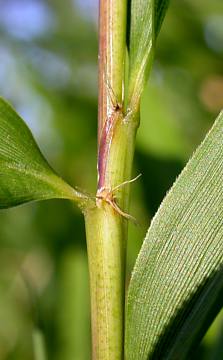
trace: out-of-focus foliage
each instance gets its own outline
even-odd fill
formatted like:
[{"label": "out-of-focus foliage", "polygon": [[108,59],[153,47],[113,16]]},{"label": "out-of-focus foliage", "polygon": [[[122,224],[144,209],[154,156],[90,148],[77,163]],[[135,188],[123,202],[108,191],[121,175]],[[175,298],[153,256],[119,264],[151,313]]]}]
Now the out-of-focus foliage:
[{"label": "out-of-focus foliage", "polygon": [[[97,78],[97,2],[93,0],[72,0],[64,2],[57,0],[9,0],[0,2],[0,94],[13,104],[32,130],[42,150],[58,173],[70,183],[92,192],[95,192],[96,178]],[[218,0],[206,1],[172,0],[161,31],[157,40],[155,62],[149,84],[142,101],[141,122],[137,140],[137,148],[134,172],[144,174],[132,188],[133,192],[131,213],[140,215],[141,227],[137,228],[130,224],[130,236],[128,256],[128,277],[151,217],[168,189],[188,158],[202,138],[223,105],[223,4]],[[0,360],[33,360],[32,337],[33,329],[38,327],[44,335],[49,359],[63,360],[84,359],[90,359],[90,322],[86,251],[83,220],[80,214],[69,202],[53,200],[42,203],[31,204],[0,212]],[[208,360],[220,350],[219,344],[222,337],[222,315],[207,336],[195,358]]]}]

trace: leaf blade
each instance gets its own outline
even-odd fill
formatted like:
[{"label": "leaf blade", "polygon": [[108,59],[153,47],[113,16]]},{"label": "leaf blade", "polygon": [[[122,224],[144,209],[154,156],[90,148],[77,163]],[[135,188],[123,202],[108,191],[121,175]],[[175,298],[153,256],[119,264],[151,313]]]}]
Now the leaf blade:
[{"label": "leaf blade", "polygon": [[[207,136],[185,168],[164,200],[152,222],[136,263],[129,289],[127,310],[126,337],[127,359],[178,359],[181,350],[180,359],[183,359],[204,330],[208,314],[212,311],[211,295],[208,291],[207,282],[215,293],[215,298],[222,294],[223,284],[222,276],[223,258],[223,228],[222,224],[223,206],[223,188],[222,184],[223,172],[223,113],[221,113]],[[197,308],[197,316],[202,317],[200,329],[197,329],[196,316],[192,316]],[[221,281],[215,282],[215,272]],[[188,318],[185,323],[184,316]],[[182,343],[184,349],[182,354]]]},{"label": "leaf blade", "polygon": [[25,123],[13,109],[4,99],[0,98],[0,209],[6,208],[22,204],[27,202],[32,201],[56,198],[67,198],[79,202],[83,200],[84,196],[71,187],[56,174],[43,156],[38,147],[29,129]]},{"label": "leaf blade", "polygon": [[130,35],[130,49],[129,53],[130,61],[129,84],[128,96],[129,108],[134,109],[139,105],[139,100],[149,73],[154,53],[154,5],[152,0],[147,1],[145,0],[132,0],[131,5],[131,12]]},{"label": "leaf blade", "polygon": [[155,37],[157,38],[158,35],[161,28],[162,24],[163,21],[167,10],[169,5],[170,0],[155,0]]},{"label": "leaf blade", "polygon": [[144,88],[149,75],[154,56],[154,49],[157,37],[161,27],[170,0],[131,0],[131,13],[130,36],[130,66],[128,98],[129,108],[133,110],[139,106],[140,97]]}]

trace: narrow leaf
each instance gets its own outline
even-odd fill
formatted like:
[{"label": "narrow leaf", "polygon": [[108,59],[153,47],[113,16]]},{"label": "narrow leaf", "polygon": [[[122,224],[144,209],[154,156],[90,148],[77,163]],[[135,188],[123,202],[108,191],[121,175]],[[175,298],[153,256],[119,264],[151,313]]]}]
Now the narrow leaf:
[{"label": "narrow leaf", "polygon": [[190,351],[206,330],[216,313],[222,305],[223,285],[223,224],[222,220],[223,212],[223,111],[219,116],[211,130],[183,171],[164,200],[152,222],[137,260],[130,283],[128,297],[126,331],[126,345],[127,359],[141,360],[148,359],[185,359]]},{"label": "narrow leaf", "polygon": [[169,0],[155,0],[155,37],[156,39],[158,35],[163,21],[169,4]]},{"label": "narrow leaf", "polygon": [[129,107],[134,109],[134,106],[138,106],[140,97],[148,78],[154,53],[155,42],[165,15],[168,6],[169,0],[131,0],[131,12],[130,35],[130,69],[129,92]]},{"label": "narrow leaf", "polygon": [[129,87],[129,107],[133,108],[138,106],[140,97],[147,79],[153,57],[154,51],[154,5],[152,0],[132,0],[131,5],[131,12],[130,35],[130,64]]},{"label": "narrow leaf", "polygon": [[6,208],[21,204],[29,201],[56,198],[65,198],[80,202],[85,197],[67,184],[59,177],[55,173],[44,158],[39,149],[30,131],[24,122],[6,101],[0,98],[0,208]]}]

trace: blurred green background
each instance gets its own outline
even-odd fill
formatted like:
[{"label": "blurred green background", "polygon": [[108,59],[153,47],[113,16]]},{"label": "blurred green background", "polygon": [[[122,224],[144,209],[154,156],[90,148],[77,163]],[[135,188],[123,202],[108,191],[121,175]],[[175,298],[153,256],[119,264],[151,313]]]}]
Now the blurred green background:
[{"label": "blurred green background", "polygon": [[[94,193],[96,185],[97,82],[97,14],[98,0],[0,0],[0,94],[11,102],[32,130],[41,149],[53,167],[69,182]],[[83,219],[75,207],[66,201],[47,201],[27,205],[0,212],[0,360],[33,360],[43,334],[49,360],[90,360],[90,321],[87,261]],[[150,221],[165,194],[223,106],[223,2],[219,0],[172,0],[158,40],[155,62],[149,84],[143,97],[141,109],[141,126],[138,134],[134,170],[134,174],[142,173],[142,177],[132,187],[131,213],[140,221],[141,226],[130,225],[128,251],[128,278]],[[195,359],[223,359],[223,317],[220,313],[195,355]]]}]

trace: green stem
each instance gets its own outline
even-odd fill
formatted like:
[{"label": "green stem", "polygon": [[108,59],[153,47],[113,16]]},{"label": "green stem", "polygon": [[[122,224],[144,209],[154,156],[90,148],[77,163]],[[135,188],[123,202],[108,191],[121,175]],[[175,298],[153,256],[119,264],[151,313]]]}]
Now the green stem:
[{"label": "green stem", "polygon": [[[124,220],[106,201],[97,199],[95,206],[85,211],[85,216],[90,276],[92,324],[92,357],[96,360],[123,360],[124,352],[123,348],[124,340],[124,315],[125,265],[125,252],[126,244]],[[98,194],[103,189],[112,189],[121,182],[125,180],[126,156],[126,150],[122,146],[121,142],[126,143],[126,135],[124,128],[123,115],[122,111],[125,55],[127,0],[100,0],[99,68],[99,103],[98,126]],[[120,204],[124,202],[124,190],[120,195]],[[107,131],[108,127],[112,131]]]},{"label": "green stem", "polygon": [[[124,358],[124,315],[125,293],[125,267],[127,228],[127,221],[106,201],[102,198],[96,202],[95,206],[85,211],[86,230],[89,262],[91,302],[92,322],[92,337],[93,359],[98,360],[120,360]],[[122,119],[113,139],[108,160],[108,178],[115,184],[119,184],[125,179],[129,179],[132,166],[135,138],[135,126]],[[118,195],[118,204],[122,209],[126,210],[128,205],[129,195],[128,186],[120,188]]]},{"label": "green stem", "polygon": [[124,261],[123,263],[124,249],[122,244],[123,236],[121,223],[121,219],[113,213],[113,209],[106,203],[102,209],[98,208],[93,209],[87,212],[86,218],[86,231],[88,242],[88,249],[90,276],[91,292],[92,339],[92,359],[102,360],[123,359],[123,310],[124,298],[123,293],[124,271]]},{"label": "green stem", "polygon": [[124,315],[125,293],[125,267],[127,232],[127,221],[120,212],[128,211],[129,195],[129,186],[121,186],[114,194],[113,189],[125,181],[130,180],[135,142],[135,134],[137,126],[137,117],[124,113],[123,104],[124,64],[126,48],[125,42],[126,36],[126,12],[127,4],[126,0],[100,0],[100,9],[99,62],[99,112],[98,135],[98,186],[95,205],[85,208],[85,217],[87,241],[89,264],[91,300],[92,326],[92,356],[94,360],[122,360],[124,356]]},{"label": "green stem", "polygon": [[[100,142],[100,137],[105,121],[113,109],[112,100],[122,104],[123,96],[124,70],[126,30],[127,0],[100,0],[99,32],[99,100],[98,123],[98,132],[99,140]],[[114,93],[116,99],[111,99]]]}]

